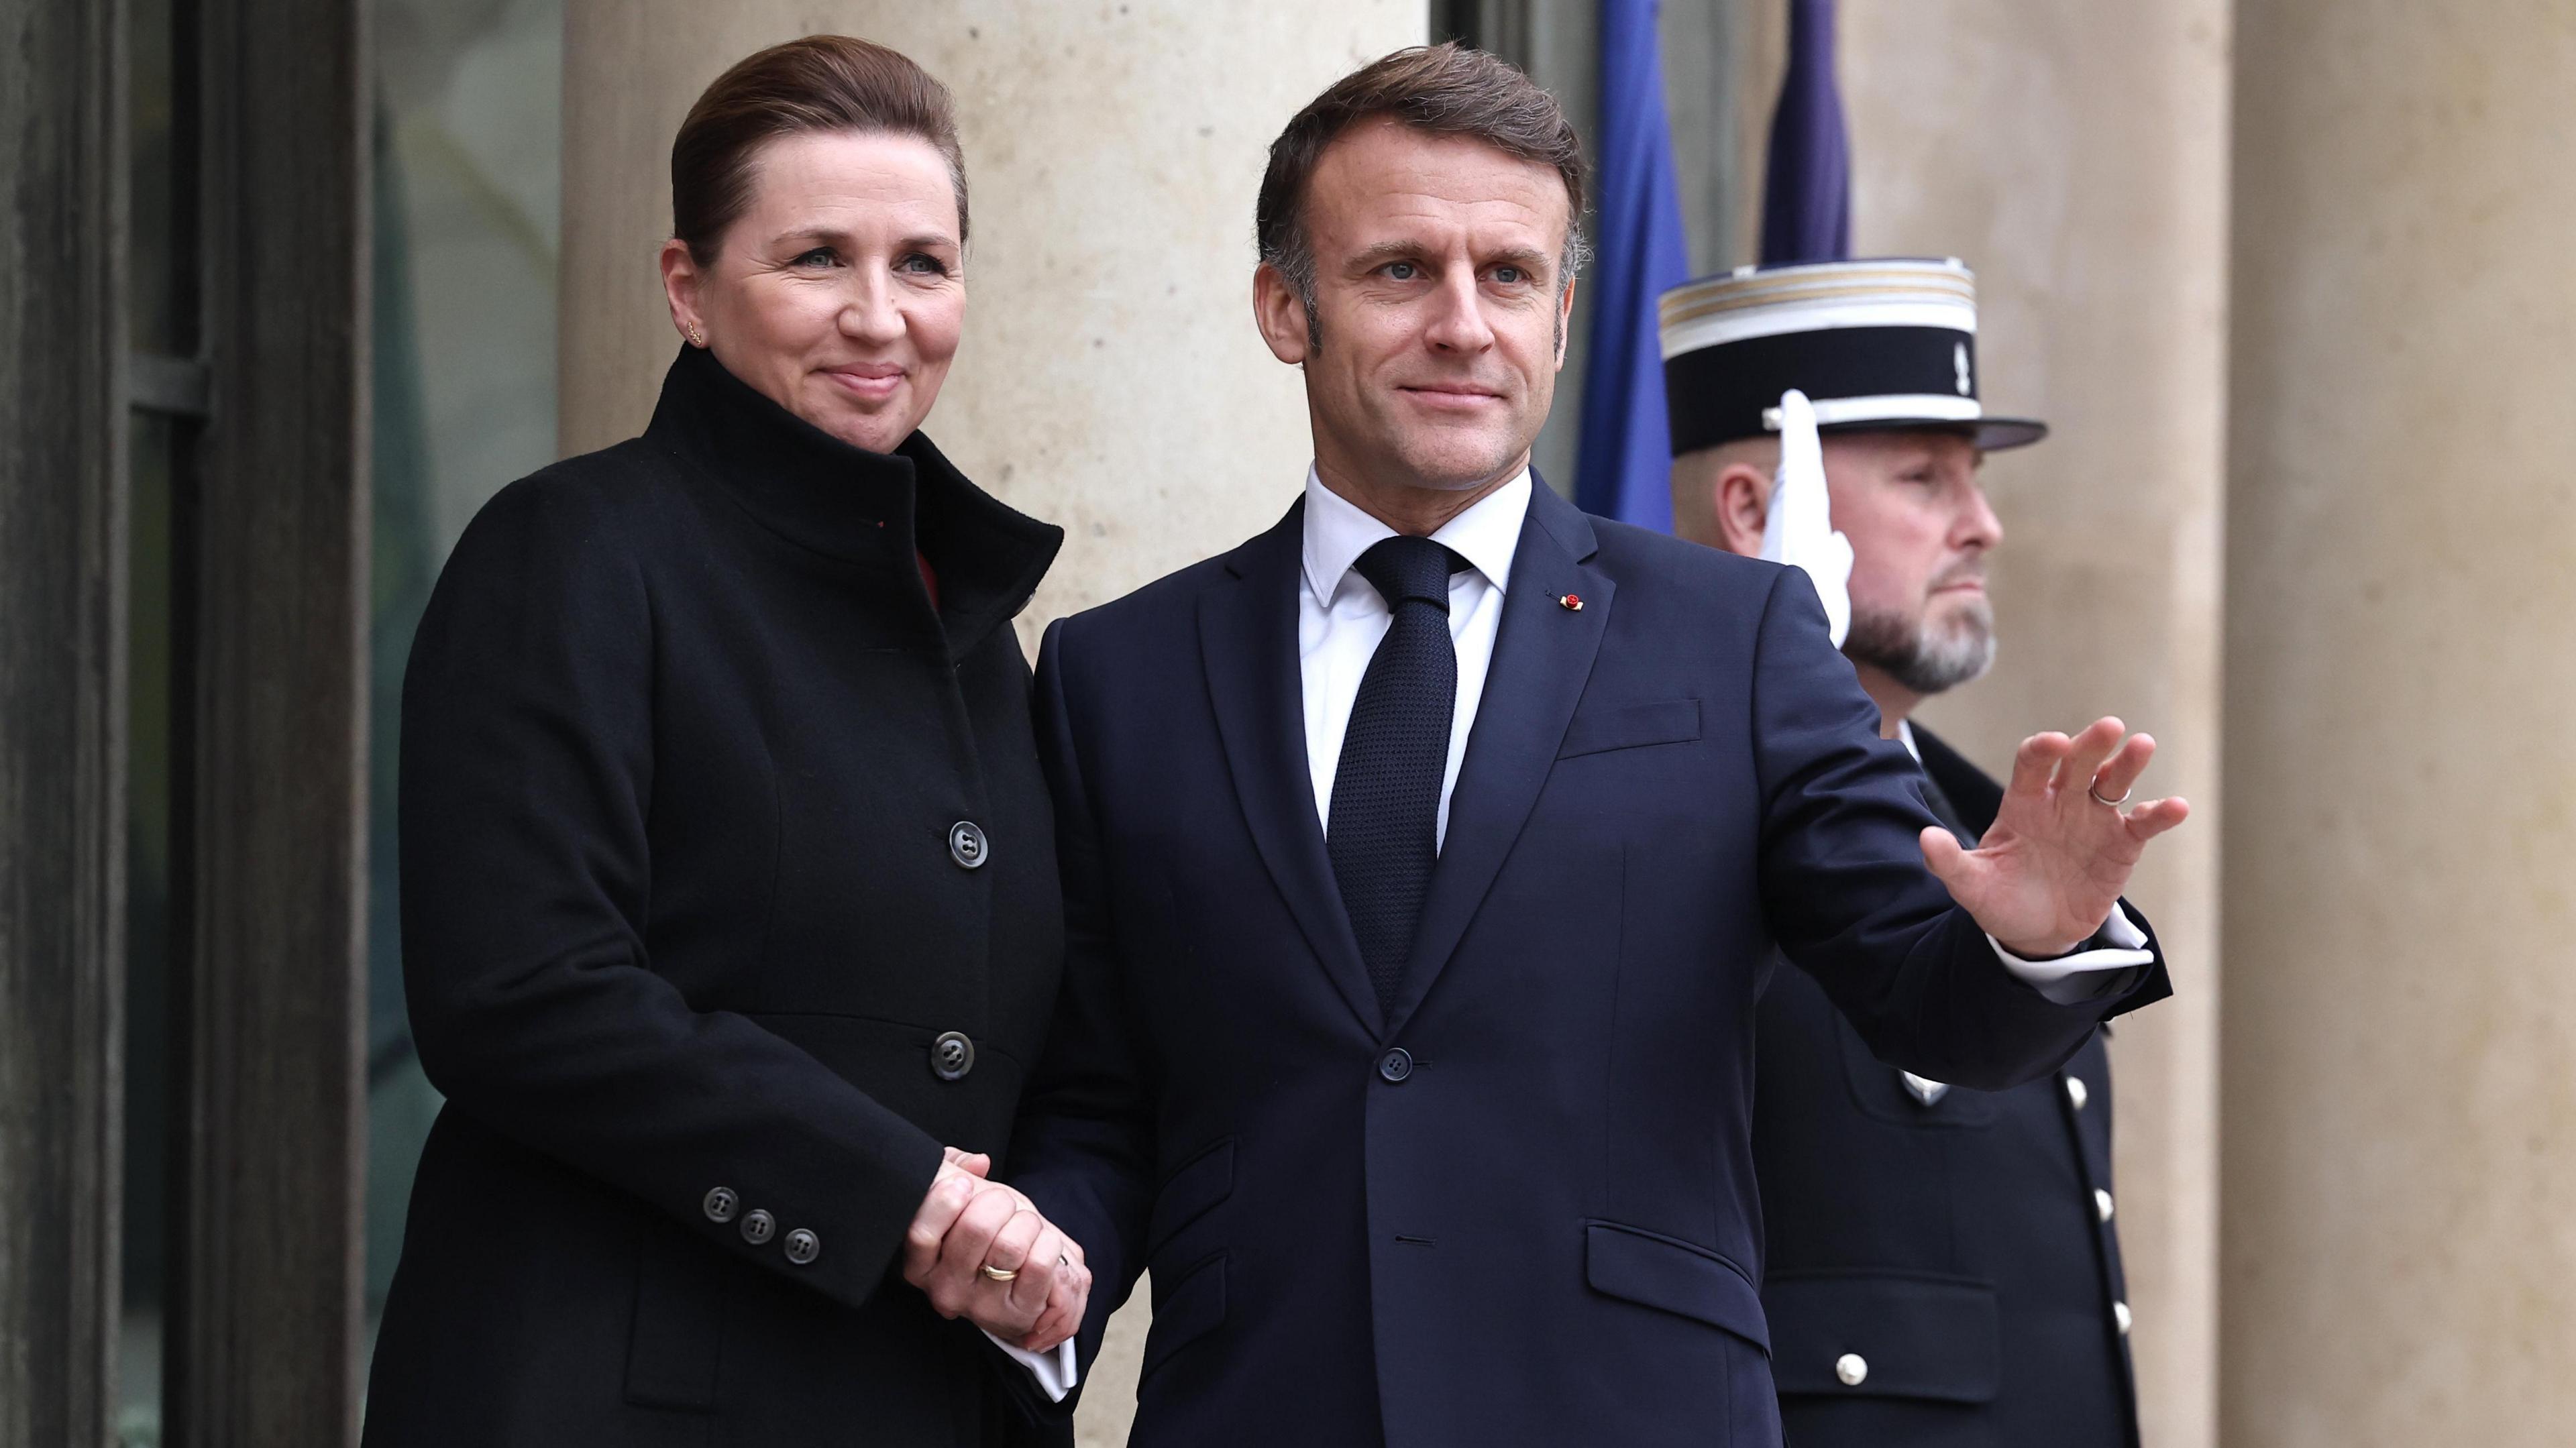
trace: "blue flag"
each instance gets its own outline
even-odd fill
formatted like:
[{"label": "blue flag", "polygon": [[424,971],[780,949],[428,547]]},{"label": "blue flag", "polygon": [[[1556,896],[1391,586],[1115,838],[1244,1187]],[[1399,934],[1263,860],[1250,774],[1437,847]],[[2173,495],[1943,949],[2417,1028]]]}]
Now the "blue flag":
[{"label": "blue flag", "polygon": [[1846,259],[1849,255],[1850,204],[1848,146],[1835,72],[1835,0],[1791,0],[1791,34],[1788,60],[1769,139],[1760,253],[1762,264]]},{"label": "blue flag", "polygon": [[1660,0],[1605,0],[1602,8],[1597,261],[1590,283],[1593,296],[1588,361],[1582,401],[1576,481],[1576,503],[1586,511],[1662,531],[1670,529],[1670,449],[1657,320],[1658,295],[1688,279],[1689,270],[1661,75],[1656,23]]}]

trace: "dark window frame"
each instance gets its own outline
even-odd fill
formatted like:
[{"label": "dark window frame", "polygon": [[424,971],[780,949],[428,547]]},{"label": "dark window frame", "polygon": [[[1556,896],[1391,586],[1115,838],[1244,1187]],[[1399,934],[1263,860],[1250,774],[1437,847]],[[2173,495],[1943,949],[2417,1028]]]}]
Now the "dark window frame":
[{"label": "dark window frame", "polygon": [[178,0],[172,126],[187,126],[195,166],[171,194],[179,328],[169,352],[131,349],[129,6],[121,0],[26,0],[9,8],[17,44],[0,54],[0,240],[19,265],[0,282],[0,629],[0,775],[17,793],[0,812],[0,1228],[13,1270],[0,1276],[0,1443],[106,1444],[114,1433],[121,1213],[132,412],[181,418],[194,444],[176,449],[172,523],[172,1290],[165,1322],[164,1443],[354,1442],[362,1339],[369,178],[369,58],[365,0]]}]

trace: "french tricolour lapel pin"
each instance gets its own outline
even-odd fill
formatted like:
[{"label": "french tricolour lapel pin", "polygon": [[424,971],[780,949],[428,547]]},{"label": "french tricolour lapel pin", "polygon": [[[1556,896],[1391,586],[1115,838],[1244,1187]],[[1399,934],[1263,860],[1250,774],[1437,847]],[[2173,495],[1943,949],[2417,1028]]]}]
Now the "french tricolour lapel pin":
[{"label": "french tricolour lapel pin", "polygon": [[1567,593],[1560,596],[1559,603],[1569,611],[1579,612],[1583,609],[1584,603],[1581,597],[1574,593]]}]

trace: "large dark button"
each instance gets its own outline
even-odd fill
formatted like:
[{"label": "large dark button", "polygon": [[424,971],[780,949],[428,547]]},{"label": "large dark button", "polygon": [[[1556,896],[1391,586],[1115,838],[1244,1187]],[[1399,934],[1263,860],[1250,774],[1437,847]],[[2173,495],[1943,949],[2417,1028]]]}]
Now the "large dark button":
[{"label": "large dark button", "polygon": [[721,1224],[732,1221],[738,1209],[738,1196],[733,1190],[720,1186],[709,1190],[703,1201],[703,1212],[710,1221]]},{"label": "large dark button", "polygon": [[809,1265],[819,1257],[820,1251],[819,1237],[809,1229],[792,1229],[785,1238],[784,1253],[790,1264],[800,1266]]},{"label": "large dark button", "polygon": [[969,870],[981,868],[989,858],[989,843],[985,834],[978,825],[970,821],[959,821],[953,825],[948,833],[948,845],[953,858],[958,865]]},{"label": "large dark button", "polygon": [[1385,1052],[1378,1064],[1379,1074],[1389,1083],[1398,1083],[1408,1079],[1414,1068],[1413,1059],[1405,1048],[1397,1047]]},{"label": "large dark button", "polygon": [[972,1070],[975,1059],[975,1044],[963,1032],[949,1031],[935,1038],[930,1050],[930,1060],[934,1074],[944,1081],[958,1081]]},{"label": "large dark button", "polygon": [[767,1210],[755,1209],[743,1216],[739,1229],[745,1241],[756,1246],[765,1245],[775,1233],[775,1220]]}]

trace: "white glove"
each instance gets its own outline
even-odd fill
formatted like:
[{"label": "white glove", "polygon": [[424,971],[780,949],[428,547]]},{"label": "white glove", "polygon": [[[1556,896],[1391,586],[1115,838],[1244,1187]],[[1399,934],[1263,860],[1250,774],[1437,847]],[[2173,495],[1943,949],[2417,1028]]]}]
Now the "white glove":
[{"label": "white glove", "polygon": [[1847,586],[1855,555],[1846,536],[1832,527],[1829,495],[1813,408],[1801,390],[1785,391],[1780,402],[1781,458],[1770,501],[1760,555],[1763,559],[1798,566],[1809,574],[1823,603],[1833,644],[1839,649],[1849,632],[1851,611]]}]

